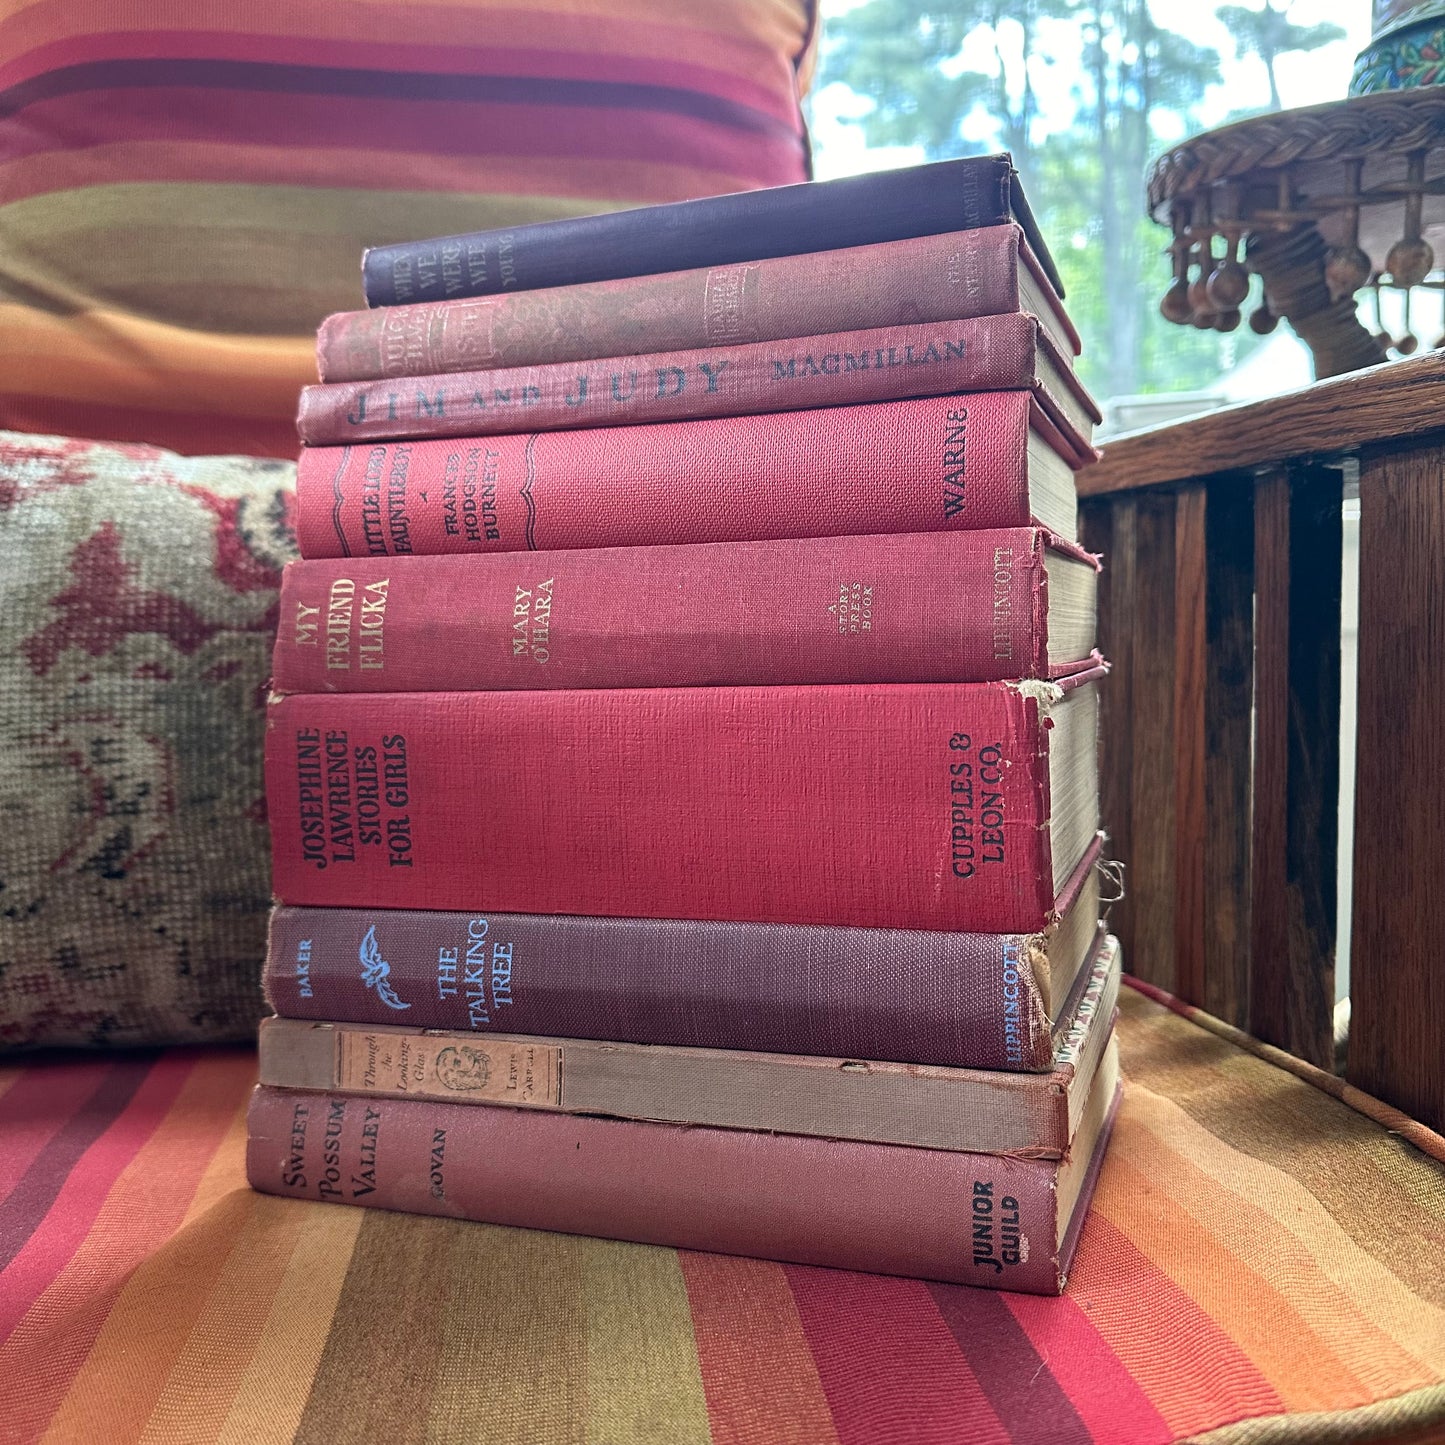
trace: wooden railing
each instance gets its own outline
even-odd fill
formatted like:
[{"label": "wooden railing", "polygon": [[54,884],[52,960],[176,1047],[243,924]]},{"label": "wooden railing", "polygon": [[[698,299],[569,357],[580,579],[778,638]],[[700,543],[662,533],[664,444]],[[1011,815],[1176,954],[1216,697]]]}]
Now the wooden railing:
[{"label": "wooden railing", "polygon": [[1132,972],[1320,1066],[1331,1067],[1338,865],[1342,491],[1357,478],[1360,499],[1357,711],[1355,793],[1347,1078],[1436,1128],[1445,1130],[1445,708],[1439,695],[1445,676],[1445,355],[1431,353],[1115,441],[1081,479],[1083,540],[1105,556],[1099,638],[1115,669],[1103,692],[1103,816],[1126,870],[1127,896],[1112,915]]}]

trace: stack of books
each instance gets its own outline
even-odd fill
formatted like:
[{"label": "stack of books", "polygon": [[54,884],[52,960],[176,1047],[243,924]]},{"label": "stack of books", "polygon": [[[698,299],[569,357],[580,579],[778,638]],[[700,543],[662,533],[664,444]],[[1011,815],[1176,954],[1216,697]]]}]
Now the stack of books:
[{"label": "stack of books", "polygon": [[297,516],[303,554],[284,581],[266,754],[276,882],[259,1087],[250,1115],[250,1181],[277,1194],[1047,1293],[1061,1290],[1116,1104],[1118,947],[1100,925],[1095,560],[1076,545],[1075,470],[1091,461],[1095,407],[1072,370],[1079,343],[1008,157],[995,156],[374,250],[364,258],[369,309],[328,319],[318,339],[322,383],[303,394]]}]

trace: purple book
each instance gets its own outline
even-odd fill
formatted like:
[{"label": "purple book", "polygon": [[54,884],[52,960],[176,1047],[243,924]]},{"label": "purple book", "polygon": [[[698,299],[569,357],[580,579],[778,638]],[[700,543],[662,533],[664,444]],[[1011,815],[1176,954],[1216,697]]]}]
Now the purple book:
[{"label": "purple book", "polygon": [[292,1018],[869,1059],[960,1067],[1037,1071],[1051,1068],[1056,1027],[1093,951],[1100,913],[1095,842],[1059,897],[1057,921],[1040,934],[1014,935],[553,915],[279,907],[274,911],[264,980],[267,997],[278,1014]]}]

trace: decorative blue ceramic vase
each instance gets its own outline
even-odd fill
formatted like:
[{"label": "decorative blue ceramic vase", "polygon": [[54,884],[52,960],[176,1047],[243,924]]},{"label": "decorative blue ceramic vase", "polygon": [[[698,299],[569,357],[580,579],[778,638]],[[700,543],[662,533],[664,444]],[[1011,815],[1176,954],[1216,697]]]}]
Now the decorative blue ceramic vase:
[{"label": "decorative blue ceramic vase", "polygon": [[1349,88],[1350,97],[1445,84],[1445,4],[1440,0],[1410,4],[1394,0],[1375,0],[1372,41],[1358,54]]}]

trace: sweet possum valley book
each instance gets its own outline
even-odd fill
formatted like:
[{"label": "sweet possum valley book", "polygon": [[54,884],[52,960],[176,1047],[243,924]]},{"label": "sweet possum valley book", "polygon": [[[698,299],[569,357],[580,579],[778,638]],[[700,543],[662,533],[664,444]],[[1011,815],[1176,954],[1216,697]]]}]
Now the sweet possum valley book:
[{"label": "sweet possum valley book", "polygon": [[359,692],[1005,680],[1063,675],[1087,662],[1095,644],[1097,558],[1036,528],[971,532],[440,556],[400,561],[390,558],[315,559],[288,563],[283,576],[272,685],[276,692]]},{"label": "sweet possum valley book", "polygon": [[254,1189],[285,1196],[928,1279],[1050,1295],[1061,1293],[1097,1173],[1118,1097],[1118,1046],[1110,1039],[1066,1159],[1049,1160],[510,1108],[257,1087],[248,1114],[247,1176]]},{"label": "sweet possum valley book", "polygon": [[318,376],[328,383],[527,366],[711,346],[723,346],[1015,312],[1033,314],[1066,356],[1080,352],[1078,336],[1017,226],[1010,224],[724,266],[337,314],[324,320],[317,336]]},{"label": "sweet possum valley book", "polygon": [[260,1083],[278,1087],[572,1112],[1034,1157],[1063,1157],[1072,1138],[1112,1026],[1119,984],[1119,945],[1099,933],[1099,948],[1062,1030],[1049,1072],[1036,1074],[782,1054],[452,1031],[273,1018],[263,1021],[260,1037]]},{"label": "sweet possum valley book", "polygon": [[290,1018],[537,1036],[554,1035],[685,1047],[818,1055],[1007,1070],[1051,1069],[1060,1026],[1094,945],[1100,902],[1097,838],[1057,899],[1058,919],[1031,933],[997,934],[596,916],[281,906],[273,911],[264,977],[265,996],[277,1013]]},{"label": "sweet possum valley book", "polygon": [[433,908],[823,924],[987,932],[1033,932],[1056,916],[1056,901],[1098,829],[1096,667],[1052,682],[290,695],[270,704],[265,751],[275,893],[281,902],[332,907]]}]

